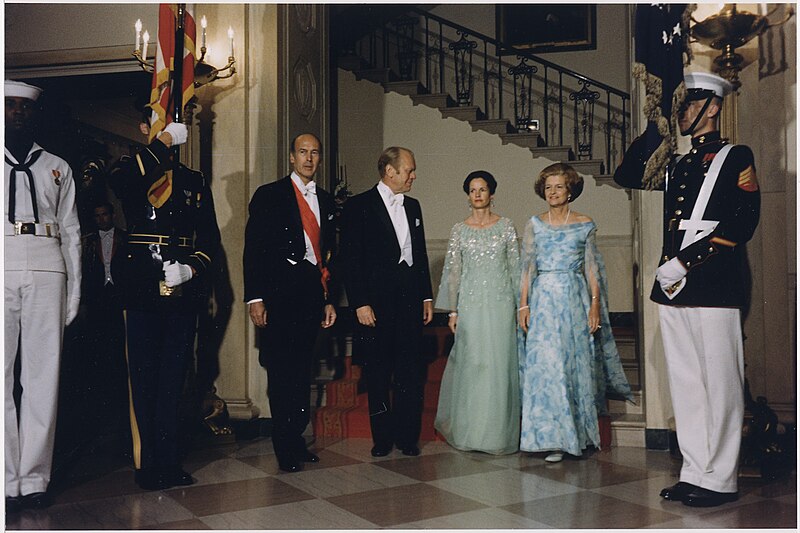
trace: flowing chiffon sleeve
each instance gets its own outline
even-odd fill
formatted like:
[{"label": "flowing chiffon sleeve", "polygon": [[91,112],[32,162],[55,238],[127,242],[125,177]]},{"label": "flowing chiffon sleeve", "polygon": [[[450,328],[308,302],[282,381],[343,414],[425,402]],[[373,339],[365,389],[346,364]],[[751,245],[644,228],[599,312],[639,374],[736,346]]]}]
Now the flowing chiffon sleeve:
[{"label": "flowing chiffon sleeve", "polygon": [[435,308],[453,311],[458,309],[458,302],[459,288],[462,270],[462,265],[460,235],[460,225],[456,224],[452,229],[444,264],[442,275],[435,304]]},{"label": "flowing chiffon sleeve", "polygon": [[[633,402],[633,397],[630,386],[624,373],[619,354],[613,335],[609,317],[607,276],[604,262],[596,243],[596,228],[594,224],[586,239],[585,256],[585,273],[587,280],[596,279],[599,287],[600,315],[600,329],[594,334],[595,358],[596,403],[600,414],[606,414],[606,396],[610,394],[623,397],[629,401]],[[588,287],[592,286],[587,282]]]},{"label": "flowing chiffon sleeve", "polygon": [[506,231],[506,256],[511,285],[514,289],[515,299],[515,306],[519,301],[519,285],[518,281],[520,276],[520,260],[519,243],[516,231],[511,220],[507,221],[508,227]]},{"label": "flowing chiffon sleeve", "polygon": [[528,300],[521,305],[527,305],[531,295],[530,292],[532,284],[538,274],[536,260],[536,255],[534,237],[535,239],[533,216],[527,223],[524,230],[521,250],[520,255],[520,274],[519,293],[523,293],[523,289],[527,289]]}]

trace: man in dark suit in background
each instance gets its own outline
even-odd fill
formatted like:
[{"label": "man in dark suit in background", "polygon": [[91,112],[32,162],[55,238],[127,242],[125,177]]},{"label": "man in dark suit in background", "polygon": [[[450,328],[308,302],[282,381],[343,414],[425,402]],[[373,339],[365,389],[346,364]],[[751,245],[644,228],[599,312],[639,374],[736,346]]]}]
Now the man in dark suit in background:
[{"label": "man in dark suit in background", "polygon": [[95,406],[95,423],[98,432],[111,430],[120,435],[129,435],[127,371],[124,350],[124,325],[121,287],[124,283],[128,233],[120,228],[116,228],[113,221],[114,207],[109,201],[101,201],[91,208],[96,231],[82,237],[82,296],[80,308],[85,337],[83,356],[85,367],[89,374],[82,380],[91,399],[89,404]]},{"label": "man in dark suit in background", "polygon": [[319,462],[318,456],[307,450],[303,434],[310,420],[310,378],[315,340],[319,327],[328,328],[335,323],[336,313],[328,294],[328,266],[335,248],[334,199],[328,192],[316,186],[314,180],[321,158],[321,143],[315,135],[306,133],[298,136],[292,141],[290,155],[293,172],[281,180],[258,187],[251,201],[245,236],[244,261],[245,298],[253,324],[260,329],[259,363],[266,368],[268,376],[268,392],[273,424],[272,435],[273,445],[280,469],[289,472],[301,471],[303,462]]},{"label": "man in dark suit in background", "polygon": [[[378,161],[379,182],[375,187],[348,200],[344,214],[342,253],[342,267],[350,307],[355,308],[360,330],[356,335],[374,340],[361,346],[369,351],[364,355],[373,446],[371,453],[377,457],[388,455],[395,443],[404,455],[415,456],[419,454],[418,442],[420,430],[426,367],[421,351],[422,327],[431,321],[433,315],[432,292],[420,203],[415,199],[404,196],[411,188],[416,176],[416,165],[413,153],[406,148],[390,147],[383,151]],[[392,382],[394,386],[393,402],[389,399]]]}]

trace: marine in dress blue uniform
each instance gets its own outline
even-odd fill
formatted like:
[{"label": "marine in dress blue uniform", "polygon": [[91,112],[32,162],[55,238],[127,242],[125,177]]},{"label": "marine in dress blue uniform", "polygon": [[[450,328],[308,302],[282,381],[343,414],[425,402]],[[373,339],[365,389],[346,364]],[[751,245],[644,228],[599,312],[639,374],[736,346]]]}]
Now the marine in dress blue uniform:
[{"label": "marine in dress blue uniform", "polygon": [[193,483],[194,479],[180,466],[178,422],[178,408],[187,368],[193,349],[198,309],[206,300],[205,274],[219,247],[220,238],[210,186],[203,174],[173,161],[169,147],[186,141],[186,126],[171,122],[160,137],[131,157],[123,157],[110,172],[110,184],[122,204],[128,227],[128,251],[123,293],[126,325],[126,351],[130,383],[131,425],[136,480],[141,488],[152,490]]},{"label": "marine in dress blue uniform", "polygon": [[[664,193],[664,222],[662,255],[650,298],[658,304],[678,439],[683,458],[679,484],[663,489],[661,496],[691,506],[708,507],[737,500],[737,470],[744,410],[743,391],[744,373],[741,324],[741,310],[748,298],[744,245],[752,236],[759,221],[760,197],[753,154],[747,146],[733,146],[720,136],[717,125],[722,99],[732,88],[729,82],[713,74],[695,73],[685,75],[688,97],[678,119],[682,135],[692,135],[692,147],[689,153],[672,161],[661,189]],[[616,183],[629,188],[644,188],[641,181],[648,156],[643,138],[632,143],[614,177]]]}]

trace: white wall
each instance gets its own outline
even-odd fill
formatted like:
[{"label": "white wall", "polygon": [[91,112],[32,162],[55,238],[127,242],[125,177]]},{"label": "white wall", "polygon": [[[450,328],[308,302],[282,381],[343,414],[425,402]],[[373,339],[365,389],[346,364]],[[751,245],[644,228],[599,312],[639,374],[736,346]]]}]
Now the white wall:
[{"label": "white wall", "polygon": [[[420,200],[425,220],[434,286],[438,285],[451,226],[469,216],[467,201],[462,189],[463,178],[472,170],[483,169],[493,173],[499,184],[495,198],[496,212],[513,219],[518,232],[522,232],[528,217],[546,211],[546,204],[534,193],[533,184],[539,171],[553,161],[533,157],[528,149],[512,145],[503,145],[499,136],[480,131],[473,132],[469,123],[452,118],[442,119],[439,110],[424,106],[414,106],[410,97],[384,91],[380,85],[365,80],[357,81],[352,73],[339,69],[339,115],[340,163],[346,165],[351,190],[356,194],[371,187],[378,181],[377,160],[383,148],[394,145],[407,147],[415,153],[417,165],[417,179],[410,194]],[[610,277],[610,303],[612,311],[629,311],[633,310],[631,243],[630,200],[624,191],[605,186],[597,186],[591,177],[585,177],[584,194],[573,203],[574,209],[592,217],[599,226],[599,245],[605,257]]]}]

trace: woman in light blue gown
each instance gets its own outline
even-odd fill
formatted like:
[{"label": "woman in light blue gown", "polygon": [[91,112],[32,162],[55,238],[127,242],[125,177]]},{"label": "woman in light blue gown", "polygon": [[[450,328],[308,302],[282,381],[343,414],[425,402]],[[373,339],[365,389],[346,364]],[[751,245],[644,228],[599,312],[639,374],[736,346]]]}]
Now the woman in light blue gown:
[{"label": "woman in light blue gown", "polygon": [[590,217],[571,211],[569,204],[582,192],[583,180],[569,165],[557,163],[543,169],[535,186],[536,193],[548,202],[548,212],[531,218],[525,228],[521,256],[521,277],[519,318],[521,330],[527,334],[520,342],[520,385],[522,392],[521,450],[532,452],[552,452],[544,459],[549,462],[562,461],[564,452],[578,456],[590,445],[600,448],[598,413],[605,413],[606,391],[612,391],[631,400],[631,390],[623,371],[608,317],[605,267],[596,245],[596,226]]},{"label": "woman in light blue gown", "polygon": [[450,310],[449,325],[456,337],[442,379],[434,428],[455,448],[497,454],[515,453],[519,445],[519,383],[516,320],[517,282],[519,274],[519,256],[517,236],[512,221],[491,212],[492,197],[497,187],[496,179],[487,171],[475,171],[468,175],[463,187],[473,213],[464,221],[457,223],[452,230],[436,304],[437,308]]}]

